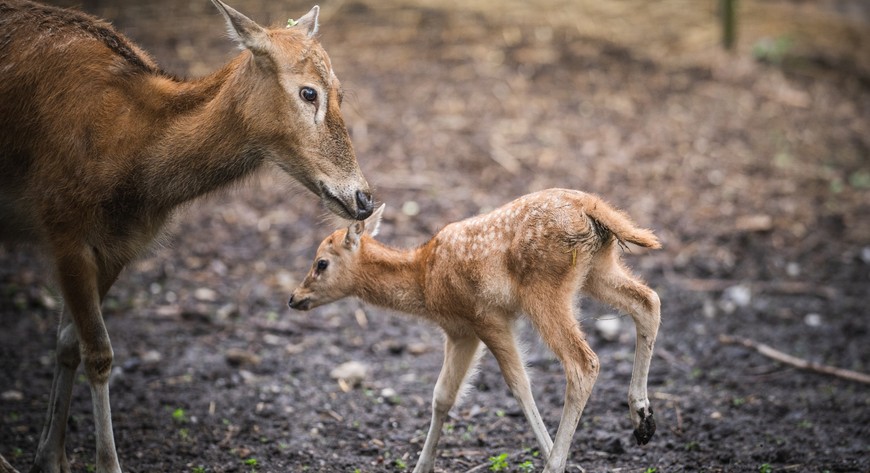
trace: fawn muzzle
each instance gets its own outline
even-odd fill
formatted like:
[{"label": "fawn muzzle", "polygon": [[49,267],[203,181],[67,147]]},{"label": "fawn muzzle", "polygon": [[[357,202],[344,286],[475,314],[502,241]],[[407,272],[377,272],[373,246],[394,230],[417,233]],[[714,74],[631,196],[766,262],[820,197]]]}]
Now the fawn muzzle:
[{"label": "fawn muzzle", "polygon": [[305,311],[309,310],[311,305],[311,299],[307,297],[297,297],[294,293],[290,298],[288,302],[288,306],[293,309]]}]

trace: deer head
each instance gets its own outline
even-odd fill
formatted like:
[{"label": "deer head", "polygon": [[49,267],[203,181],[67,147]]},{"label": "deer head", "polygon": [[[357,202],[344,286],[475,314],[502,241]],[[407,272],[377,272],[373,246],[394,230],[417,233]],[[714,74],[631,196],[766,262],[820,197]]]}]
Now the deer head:
[{"label": "deer head", "polygon": [[257,137],[267,160],[274,163],[320,197],[328,209],[340,216],[356,220],[364,219],[372,214],[373,204],[370,189],[359,167],[340,109],[343,93],[328,56],[317,39],[319,7],[315,6],[299,20],[289,21],[286,28],[265,28],[218,0],[212,0],[226,19],[229,32],[239,46],[252,54],[252,59],[246,66],[246,88],[240,110],[246,132]]}]

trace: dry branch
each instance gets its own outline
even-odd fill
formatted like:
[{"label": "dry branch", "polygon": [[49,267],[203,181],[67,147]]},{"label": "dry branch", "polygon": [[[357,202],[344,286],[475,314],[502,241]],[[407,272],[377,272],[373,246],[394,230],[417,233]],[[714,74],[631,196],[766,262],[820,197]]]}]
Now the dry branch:
[{"label": "dry branch", "polygon": [[780,362],[797,368],[838,377],[867,384],[870,384],[870,375],[846,369],[834,367],[813,362],[798,358],[775,349],[765,344],[759,343],[749,339],[724,335],[719,335],[719,341],[724,344],[734,344],[739,345],[756,350],[760,354]]},{"label": "dry branch", "polygon": [[722,291],[730,287],[741,284],[748,284],[753,291],[765,293],[773,293],[791,295],[810,295],[833,300],[838,294],[838,290],[832,287],[809,282],[797,281],[750,281],[730,279],[722,279],[706,278],[702,279],[686,278],[674,275],[667,275],[668,281],[678,285],[690,291],[699,292],[713,292]]},{"label": "dry branch", "polygon": [[0,457],[0,473],[20,473],[12,467],[5,459],[1,454]]}]

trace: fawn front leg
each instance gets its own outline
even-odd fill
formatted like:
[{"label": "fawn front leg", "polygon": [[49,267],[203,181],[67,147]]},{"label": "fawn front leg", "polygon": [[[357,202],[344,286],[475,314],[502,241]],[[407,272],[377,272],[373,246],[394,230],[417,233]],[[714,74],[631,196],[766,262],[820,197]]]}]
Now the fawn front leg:
[{"label": "fawn front leg", "polygon": [[454,337],[447,335],[445,342],[444,360],[441,372],[435,386],[432,404],[432,418],[424,446],[413,473],[431,473],[434,469],[435,451],[445,419],[456,401],[457,395],[466,378],[471,367],[476,363],[480,341],[476,336]]}]

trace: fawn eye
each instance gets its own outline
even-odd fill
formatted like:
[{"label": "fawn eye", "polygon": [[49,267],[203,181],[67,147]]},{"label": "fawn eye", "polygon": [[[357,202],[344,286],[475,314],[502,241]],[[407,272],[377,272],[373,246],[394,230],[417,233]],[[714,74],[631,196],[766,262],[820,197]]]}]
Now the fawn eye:
[{"label": "fawn eye", "polygon": [[316,101],[318,96],[317,92],[313,88],[309,87],[302,87],[300,90],[300,97],[304,100],[312,103]]},{"label": "fawn eye", "polygon": [[316,267],[317,271],[323,271],[328,268],[329,263],[326,259],[321,259],[317,261],[317,263]]}]

